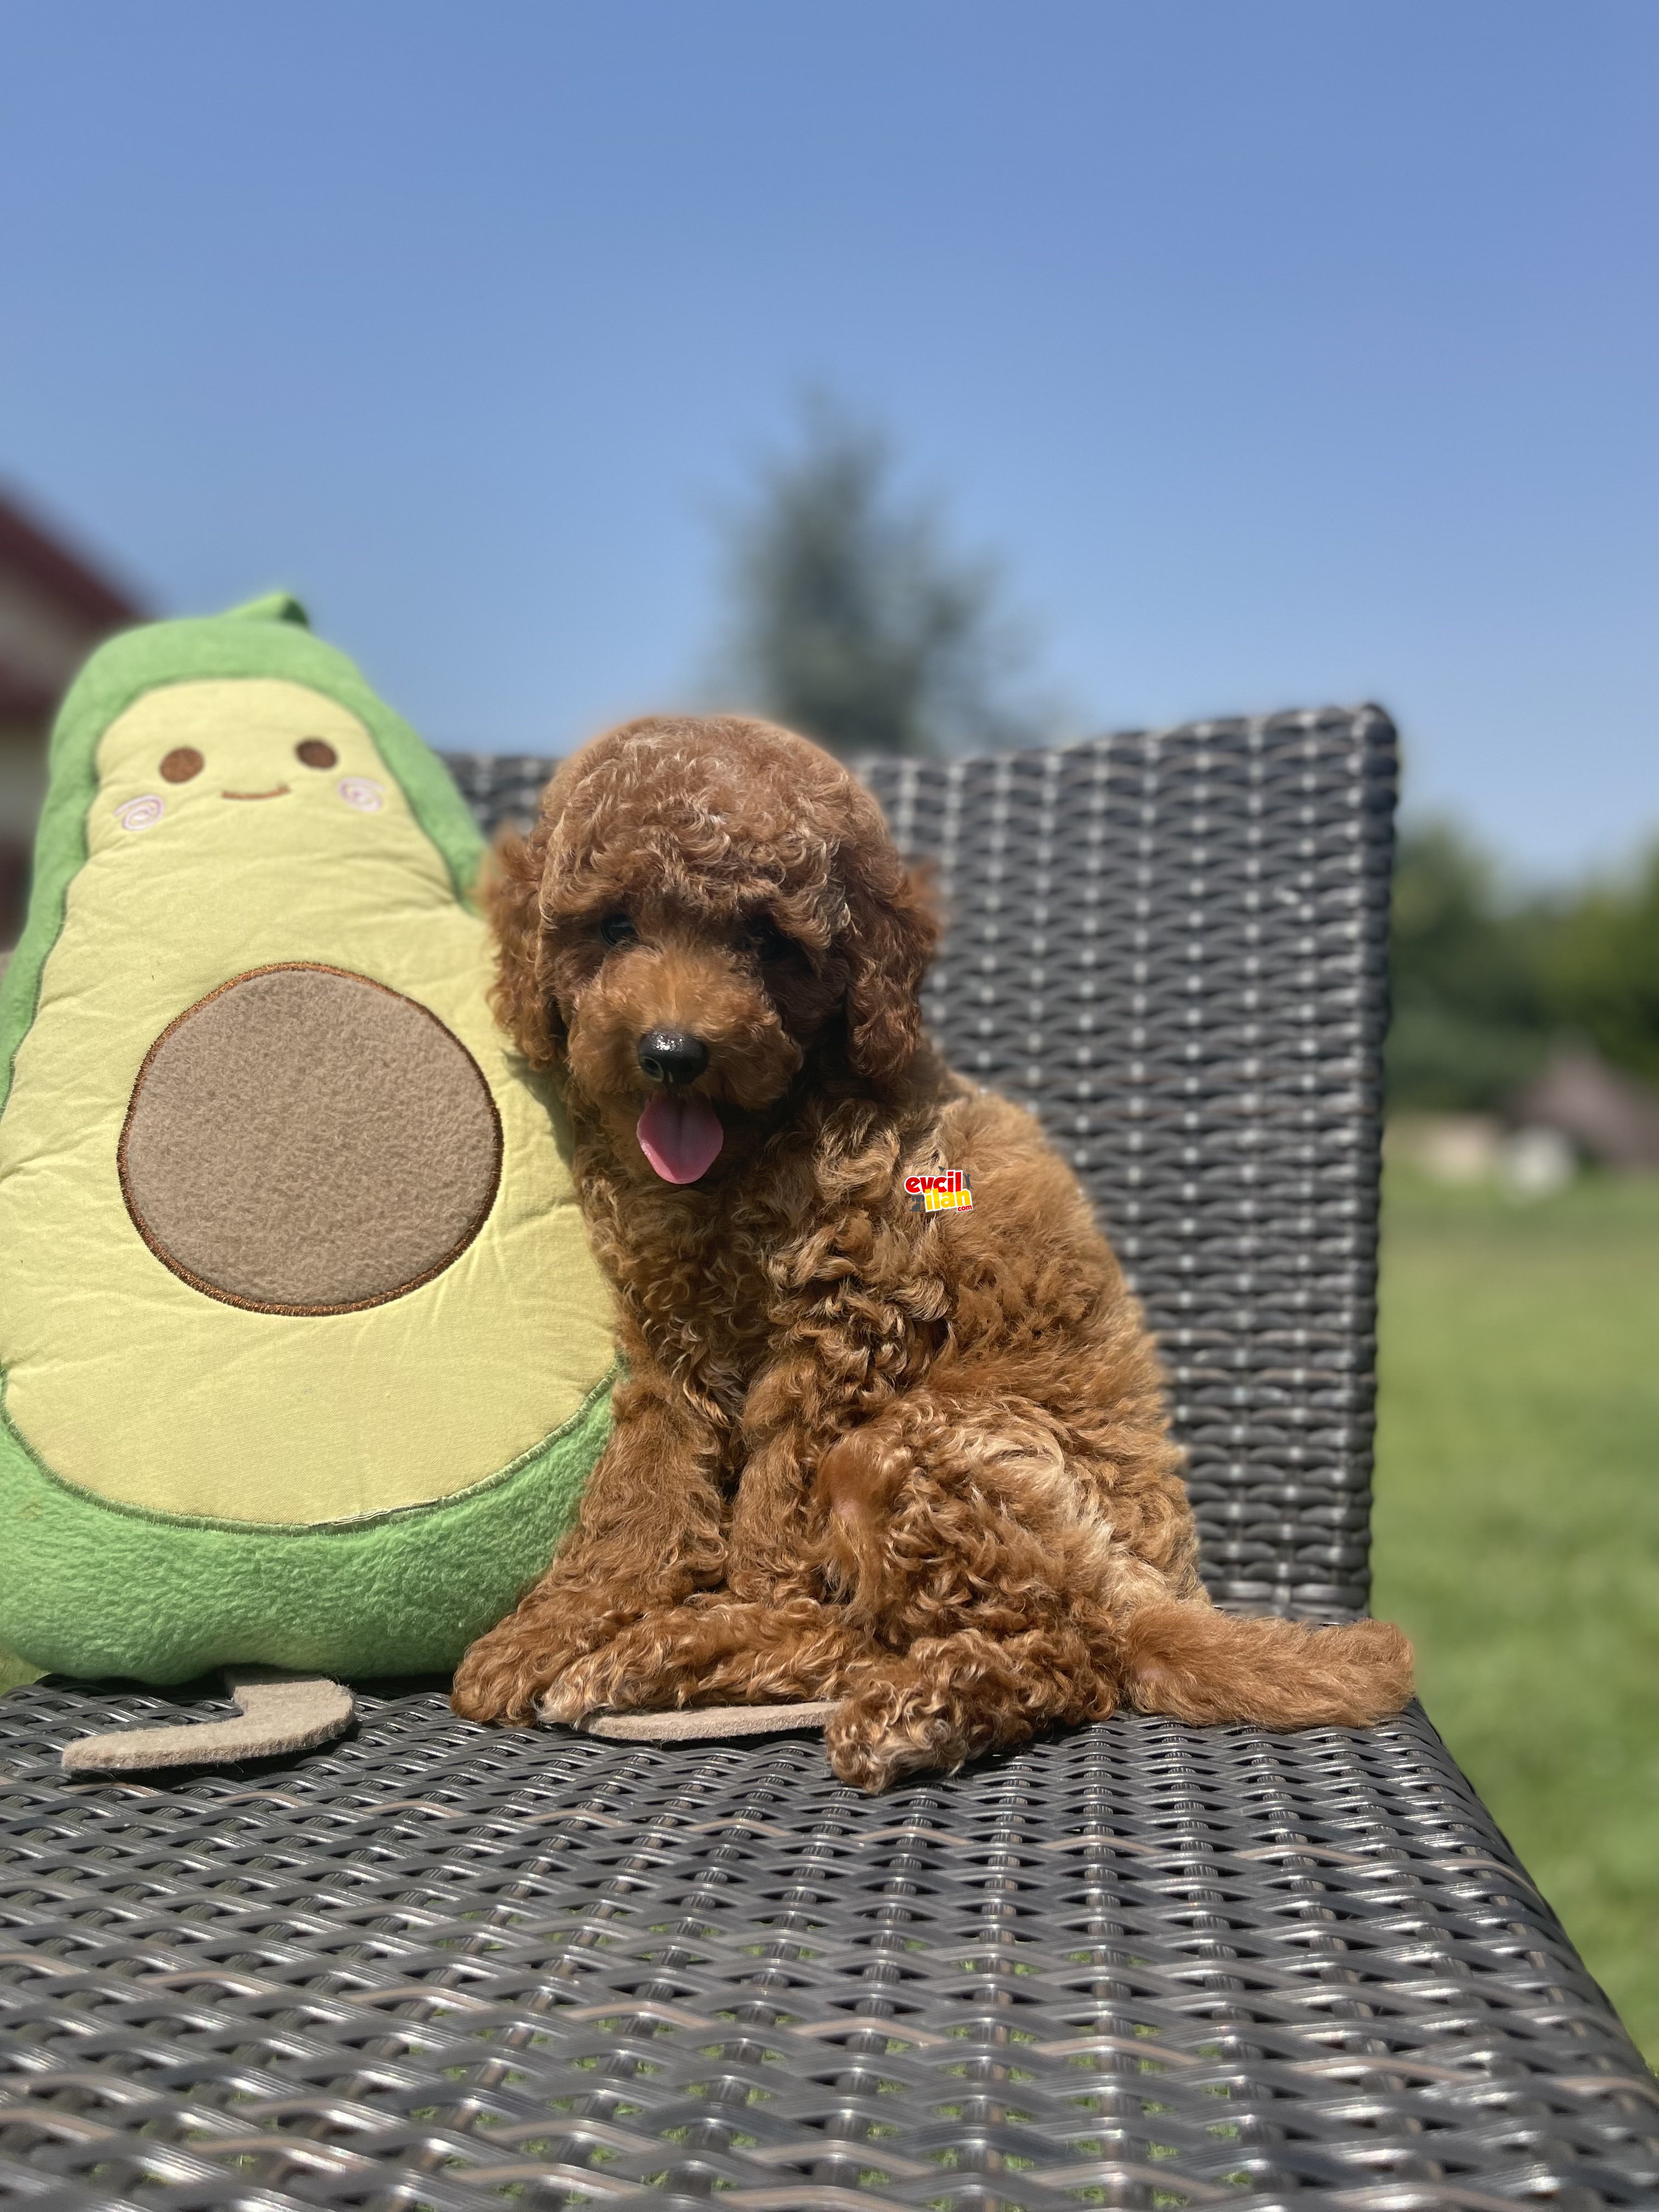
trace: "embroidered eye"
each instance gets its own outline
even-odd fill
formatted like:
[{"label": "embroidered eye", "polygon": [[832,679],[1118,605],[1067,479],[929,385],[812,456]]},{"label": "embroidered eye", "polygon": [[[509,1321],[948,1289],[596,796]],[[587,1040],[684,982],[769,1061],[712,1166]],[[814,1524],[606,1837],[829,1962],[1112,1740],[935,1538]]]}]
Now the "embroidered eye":
[{"label": "embroidered eye", "polygon": [[295,750],[298,759],[307,767],[319,770],[331,769],[337,764],[338,757],[336,749],[325,740],[309,737],[297,744]]},{"label": "embroidered eye", "polygon": [[182,784],[200,774],[205,764],[204,754],[193,747],[181,746],[171,750],[160,763],[160,775],[169,783]]},{"label": "embroidered eye", "polygon": [[615,946],[635,941],[638,935],[632,921],[625,914],[615,914],[605,918],[599,925],[599,934],[607,945]]}]

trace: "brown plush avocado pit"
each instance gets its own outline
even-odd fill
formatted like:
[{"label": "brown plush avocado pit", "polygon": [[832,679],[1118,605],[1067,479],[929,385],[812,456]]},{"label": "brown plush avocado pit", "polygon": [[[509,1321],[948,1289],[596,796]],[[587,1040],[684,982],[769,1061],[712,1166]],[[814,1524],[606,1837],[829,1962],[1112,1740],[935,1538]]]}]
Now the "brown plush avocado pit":
[{"label": "brown plush avocado pit", "polygon": [[426,1007],[360,975],[318,964],[267,967],[233,979],[173,1021],[149,1049],[132,1093],[118,1148],[122,1188],[131,1218],[158,1260],[198,1291],[229,1304],[290,1314],[345,1313],[402,1296],[448,1267],[478,1233],[495,1194],[502,1155],[499,1116],[484,1077],[462,1042]]}]

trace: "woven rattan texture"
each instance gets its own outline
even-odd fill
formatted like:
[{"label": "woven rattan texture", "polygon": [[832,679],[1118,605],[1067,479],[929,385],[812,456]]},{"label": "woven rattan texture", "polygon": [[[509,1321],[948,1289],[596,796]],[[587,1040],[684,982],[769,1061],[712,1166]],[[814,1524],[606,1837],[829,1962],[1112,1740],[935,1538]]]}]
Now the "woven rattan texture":
[{"label": "woven rattan texture", "polygon": [[144,1788],[63,1781],[56,1756],[68,1734],[175,1712],[174,1700],[33,1688],[0,1700],[0,2193],[34,2205],[257,2206],[716,2203],[775,2211],[1272,2204],[1300,2196],[1347,2208],[1649,2205],[1659,2201],[1659,2097],[1597,1990],[1423,1721],[1285,1738],[1124,1717],[943,1784],[910,1784],[872,1801],[833,1782],[815,1740],[676,1748],[607,1746],[564,1732],[488,1732],[455,1720],[434,1691],[367,1699],[358,1738],[284,1766]]},{"label": "woven rattan texture", "polygon": [[555,763],[545,757],[466,753],[445,755],[446,761],[481,828],[490,837],[505,827],[526,833],[537,817],[541,794]]},{"label": "woven rattan texture", "polygon": [[[1225,1601],[1297,1613],[1363,1607],[1368,1597],[1381,1044],[1386,1020],[1385,928],[1397,763],[1395,730],[1381,711],[1367,707],[1115,735],[1056,750],[943,762],[872,762],[865,770],[903,847],[935,862],[951,923],[927,993],[930,1025],[958,1069],[1032,1104],[1081,1173],[1162,1341],[1211,1589]],[[544,762],[471,758],[451,762],[484,823],[531,814]]]},{"label": "woven rattan texture", "polygon": [[[363,1698],[357,1736],[298,1760],[154,1787],[64,1779],[61,1743],[105,1726],[225,1711],[205,1694],[105,1693],[45,1684],[0,1699],[0,2194],[36,2208],[726,2204],[769,2212],[1322,2203],[1359,2212],[1659,2203],[1659,2099],[1618,2023],[1424,1720],[1285,1738],[1123,1717],[959,1777],[866,1800],[833,1783],[816,1740],[656,1748],[470,1728],[429,1688]],[[1088,1175],[1169,1346],[1218,1586],[1310,1608],[1363,1590],[1380,906],[1393,744],[1380,716],[1230,725],[995,763],[874,772],[903,835],[945,860],[957,921],[933,983],[932,1014],[960,1064],[1034,1097]],[[464,776],[482,817],[528,811],[542,763],[469,762]]]}]

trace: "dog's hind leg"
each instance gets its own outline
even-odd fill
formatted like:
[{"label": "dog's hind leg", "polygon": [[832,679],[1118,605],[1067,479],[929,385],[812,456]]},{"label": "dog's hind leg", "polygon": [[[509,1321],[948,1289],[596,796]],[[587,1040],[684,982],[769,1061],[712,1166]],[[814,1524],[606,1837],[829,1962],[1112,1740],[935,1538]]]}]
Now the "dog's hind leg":
[{"label": "dog's hind leg", "polygon": [[982,1753],[1021,1744],[1050,1724],[1104,1717],[1117,1704],[1116,1653],[1106,1630],[1113,1595],[1162,1595],[1164,1577],[1128,1553],[1090,1511],[1069,1472],[1058,1426],[1038,1407],[1017,1404],[946,1407],[918,1392],[837,1442],[821,1461],[814,1486],[817,1556],[826,1583],[882,1650],[851,1681],[841,1711],[827,1726],[826,1747],[836,1774],[872,1790],[909,1772],[954,1769]]},{"label": "dog's hind leg", "polygon": [[777,1604],[742,1601],[712,1593],[685,1605],[648,1614],[622,1632],[605,1647],[576,1660],[564,1670],[541,1704],[542,1717],[574,1722],[599,1709],[653,1712],[690,1705],[791,1703],[836,1697],[872,1649],[866,1634],[840,1612],[800,1598]]},{"label": "dog's hind leg", "polygon": [[855,1670],[847,1696],[826,1728],[826,1751],[837,1777],[862,1790],[878,1790],[908,1773],[954,1771],[982,1753],[1017,1747],[1050,1725],[1106,1718],[1117,1704],[1114,1679],[1096,1665],[1091,1638],[1078,1626],[1058,1624],[1002,1636],[973,1627],[916,1643],[904,1654],[884,1654]]}]

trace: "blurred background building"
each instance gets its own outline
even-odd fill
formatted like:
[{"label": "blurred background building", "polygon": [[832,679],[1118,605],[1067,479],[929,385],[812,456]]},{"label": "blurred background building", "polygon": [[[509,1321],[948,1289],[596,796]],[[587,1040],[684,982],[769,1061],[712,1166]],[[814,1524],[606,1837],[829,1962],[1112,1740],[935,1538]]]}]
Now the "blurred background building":
[{"label": "blurred background building", "polygon": [[100,639],[140,618],[142,611],[129,594],[42,521],[31,516],[15,500],[0,493],[0,949],[13,944],[21,924],[34,824],[45,785],[46,743],[58,704],[86,655]]},{"label": "blurred background building", "polygon": [[1584,1164],[1624,1173],[1659,1169],[1659,841],[1632,862],[1541,890],[1516,890],[1464,829],[1443,820],[1405,828],[1396,859],[1391,957],[1394,1012],[1388,1048],[1388,1098],[1394,1157],[1445,1182],[1507,1181],[1520,1195],[1545,1195]]}]

